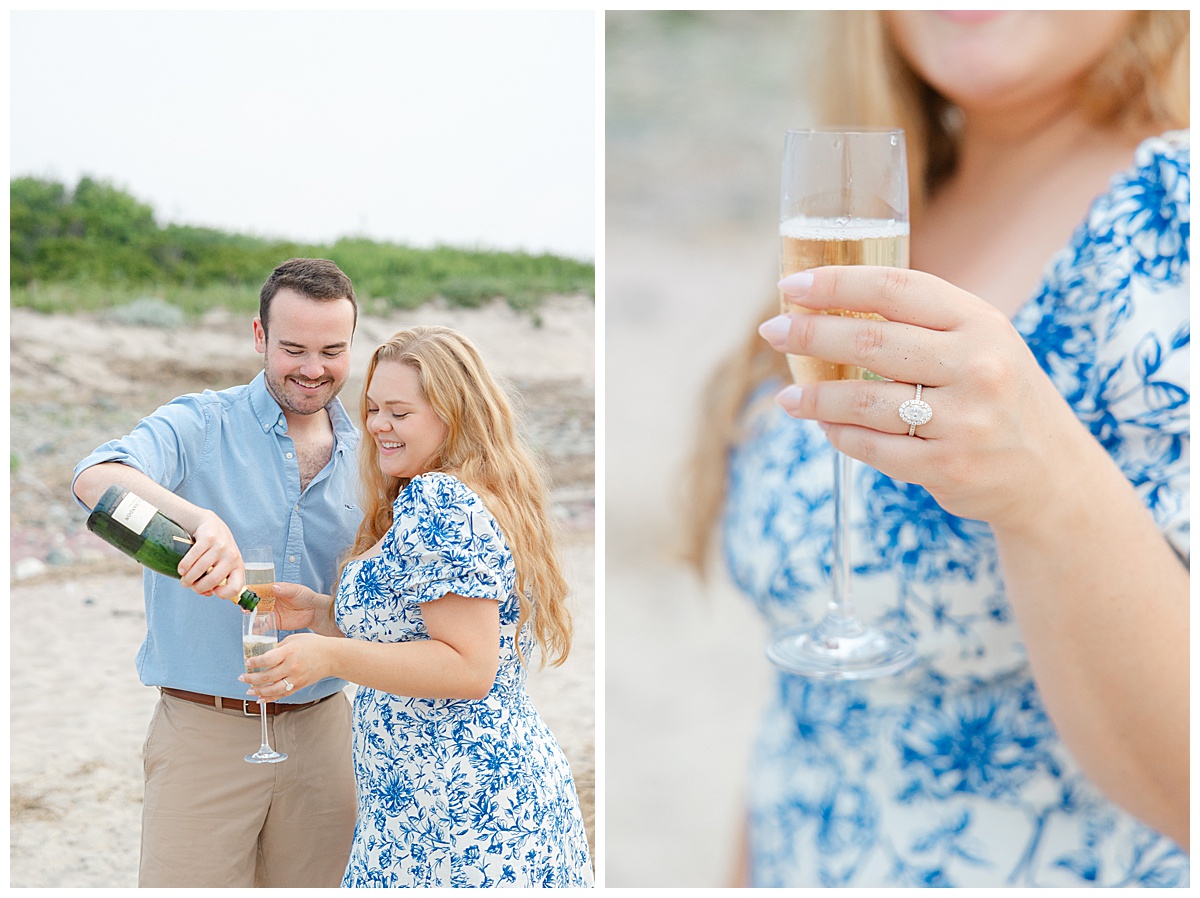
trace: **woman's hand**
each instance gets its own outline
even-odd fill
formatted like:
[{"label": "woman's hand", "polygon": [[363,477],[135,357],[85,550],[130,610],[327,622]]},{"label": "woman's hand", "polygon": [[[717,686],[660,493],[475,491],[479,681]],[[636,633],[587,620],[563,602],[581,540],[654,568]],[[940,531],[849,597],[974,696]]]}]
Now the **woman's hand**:
[{"label": "woman's hand", "polygon": [[[782,279],[780,289],[804,309],[879,313],[886,321],[799,312],[770,319],[759,332],[776,350],[864,367],[892,381],[834,381],[786,387],[776,399],[793,417],[819,420],[835,448],[894,478],[926,487],[943,508],[958,516],[1016,528],[1065,490],[1077,489],[1081,456],[1091,456],[1099,447],[1046,376],[1011,323],[992,305],[928,273],[895,268],[845,266],[818,268]],[[909,437],[909,425],[899,417],[900,404],[915,397],[915,384],[923,384],[922,398],[933,410],[932,418]]]},{"label": "woman's hand", "polygon": [[277,617],[279,629],[286,630],[298,630],[311,629],[314,621],[320,612],[315,591],[301,584],[280,582],[270,584],[262,593],[261,597],[268,600],[273,599],[274,603],[272,609]]},{"label": "woman's hand", "polygon": [[297,630],[310,629],[330,635],[338,635],[328,631],[332,624],[331,616],[332,600],[330,596],[319,594],[307,586],[286,582],[279,582],[251,588],[264,600],[264,608],[272,596],[275,602],[272,609],[278,617],[279,630]]},{"label": "woman's hand", "polygon": [[330,675],[331,658],[329,644],[332,638],[312,633],[297,633],[289,636],[280,643],[278,647],[253,659],[256,672],[243,674],[239,679],[250,686],[248,694],[269,702],[279,700]]}]

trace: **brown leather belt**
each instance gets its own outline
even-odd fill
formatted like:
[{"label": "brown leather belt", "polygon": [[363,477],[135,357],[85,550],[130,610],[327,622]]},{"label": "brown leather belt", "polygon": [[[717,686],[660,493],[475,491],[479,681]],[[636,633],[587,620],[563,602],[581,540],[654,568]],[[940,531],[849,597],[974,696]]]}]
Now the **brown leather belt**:
[{"label": "brown leather belt", "polygon": [[[256,717],[260,716],[259,703],[254,699],[236,699],[195,693],[167,687],[159,687],[161,692],[186,701],[222,710],[239,710],[247,716]],[[332,695],[314,701],[298,703],[285,703],[267,702],[266,713],[270,715],[307,708],[324,701]]]}]

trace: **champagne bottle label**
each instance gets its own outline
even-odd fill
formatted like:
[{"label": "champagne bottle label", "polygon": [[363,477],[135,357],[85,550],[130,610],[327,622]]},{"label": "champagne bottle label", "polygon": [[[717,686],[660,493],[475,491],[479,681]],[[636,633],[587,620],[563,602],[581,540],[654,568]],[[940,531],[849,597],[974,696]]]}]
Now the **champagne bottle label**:
[{"label": "champagne bottle label", "polygon": [[112,518],[137,535],[142,535],[150,522],[159,511],[152,505],[131,492],[127,492],[111,513]]}]

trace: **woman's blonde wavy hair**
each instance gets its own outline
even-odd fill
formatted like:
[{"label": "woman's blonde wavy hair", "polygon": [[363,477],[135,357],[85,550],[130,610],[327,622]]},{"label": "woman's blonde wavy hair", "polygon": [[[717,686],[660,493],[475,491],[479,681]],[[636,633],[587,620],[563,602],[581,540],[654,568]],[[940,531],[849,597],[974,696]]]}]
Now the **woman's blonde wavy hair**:
[{"label": "woman's blonde wavy hair", "polygon": [[572,624],[566,601],[568,586],[560,568],[543,475],[519,435],[517,416],[504,390],[486,368],[476,348],[466,337],[447,327],[421,326],[399,331],[375,351],[367,368],[360,409],[360,423],[366,435],[359,453],[363,519],[347,558],[358,556],[379,541],[393,523],[392,506],[409,479],[386,476],[379,467],[379,448],[367,429],[367,389],[380,362],[398,362],[416,370],[425,396],[448,432],[430,463],[429,470],[450,473],[478,494],[497,523],[513,555],[520,606],[518,630],[530,619],[543,662],[558,666],[566,660],[571,646]]},{"label": "woman's blonde wavy hair", "polygon": [[[904,128],[910,172],[910,220],[918,224],[929,198],[956,168],[959,140],[953,105],[919,76],[900,54],[879,11],[837,11],[824,14],[825,47],[812,55],[810,77],[817,114],[824,124]],[[1078,104],[1097,125],[1135,135],[1189,127],[1190,28],[1188,10],[1137,11],[1128,31],[1082,81]],[[751,391],[770,377],[788,377],[784,359],[751,330],[743,344],[717,368],[706,390],[704,425],[684,479],[688,485],[680,555],[703,574],[708,561],[713,533],[725,493],[725,466],[729,450],[739,437],[738,426]],[[779,299],[772,298],[757,322],[775,313]]]}]

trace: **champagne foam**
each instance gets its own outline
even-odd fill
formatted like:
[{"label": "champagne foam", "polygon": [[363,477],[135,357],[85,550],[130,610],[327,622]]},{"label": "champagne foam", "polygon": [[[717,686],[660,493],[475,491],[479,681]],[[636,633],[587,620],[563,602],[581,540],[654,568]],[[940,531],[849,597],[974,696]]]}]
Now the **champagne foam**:
[{"label": "champagne foam", "polygon": [[797,216],[780,223],[780,237],[806,240],[835,241],[878,239],[905,237],[909,235],[909,222],[883,219],[839,219],[824,217]]}]

